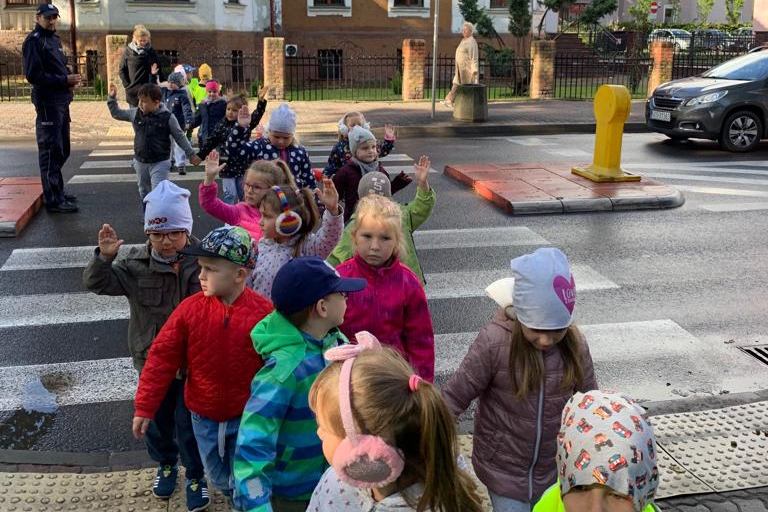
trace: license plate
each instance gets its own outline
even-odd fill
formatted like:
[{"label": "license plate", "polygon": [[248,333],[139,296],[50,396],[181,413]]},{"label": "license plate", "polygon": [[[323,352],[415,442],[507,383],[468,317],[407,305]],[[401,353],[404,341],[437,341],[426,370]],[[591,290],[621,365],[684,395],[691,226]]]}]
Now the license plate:
[{"label": "license plate", "polygon": [[671,122],[671,112],[655,110],[651,110],[650,115],[650,119],[657,120],[667,122]]}]

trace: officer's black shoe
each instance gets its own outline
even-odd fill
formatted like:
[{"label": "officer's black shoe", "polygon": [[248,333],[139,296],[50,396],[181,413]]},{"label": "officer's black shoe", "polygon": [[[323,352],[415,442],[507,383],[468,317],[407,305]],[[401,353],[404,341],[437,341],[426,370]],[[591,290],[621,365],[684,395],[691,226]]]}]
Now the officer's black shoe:
[{"label": "officer's black shoe", "polygon": [[54,205],[46,205],[46,210],[50,213],[74,213],[78,211],[77,205],[68,201],[64,201]]},{"label": "officer's black shoe", "polygon": [[77,196],[72,195],[68,194],[64,194],[64,200],[67,202],[74,203],[78,203],[78,199]]}]

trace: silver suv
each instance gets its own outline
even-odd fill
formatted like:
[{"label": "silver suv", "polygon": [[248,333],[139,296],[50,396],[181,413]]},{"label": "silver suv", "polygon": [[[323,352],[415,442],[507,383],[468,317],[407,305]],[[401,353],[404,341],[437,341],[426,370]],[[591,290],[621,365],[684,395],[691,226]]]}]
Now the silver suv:
[{"label": "silver suv", "polygon": [[763,138],[768,138],[768,47],[755,48],[750,53],[725,62],[699,75],[669,82],[660,85],[646,103],[646,124],[651,131],[663,133],[672,139],[683,140],[690,138],[718,140],[723,148],[735,152],[745,152],[755,149]]}]

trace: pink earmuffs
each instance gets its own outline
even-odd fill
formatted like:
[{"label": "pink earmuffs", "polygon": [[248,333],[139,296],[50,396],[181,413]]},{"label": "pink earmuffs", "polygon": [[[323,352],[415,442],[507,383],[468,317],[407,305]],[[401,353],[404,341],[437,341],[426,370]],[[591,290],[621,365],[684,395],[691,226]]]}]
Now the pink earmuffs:
[{"label": "pink earmuffs", "polygon": [[359,488],[376,488],[385,486],[395,481],[403,471],[404,461],[402,453],[396,448],[390,445],[381,437],[370,435],[359,434],[353,416],[351,398],[351,373],[354,360],[363,350],[381,348],[377,338],[365,330],[356,334],[358,345],[347,345],[335,348],[326,352],[325,358],[332,361],[343,361],[339,383],[340,412],[345,431],[346,437],[338,446],[333,457],[332,466],[340,479],[349,484]]}]

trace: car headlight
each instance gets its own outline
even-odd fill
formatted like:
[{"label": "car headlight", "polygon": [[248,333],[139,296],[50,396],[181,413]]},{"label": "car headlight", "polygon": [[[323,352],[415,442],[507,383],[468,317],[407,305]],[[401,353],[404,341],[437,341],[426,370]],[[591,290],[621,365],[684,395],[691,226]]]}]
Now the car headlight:
[{"label": "car headlight", "polygon": [[728,91],[719,91],[712,93],[708,94],[697,97],[691,99],[686,102],[686,106],[692,106],[711,103],[720,99],[726,95]]}]

